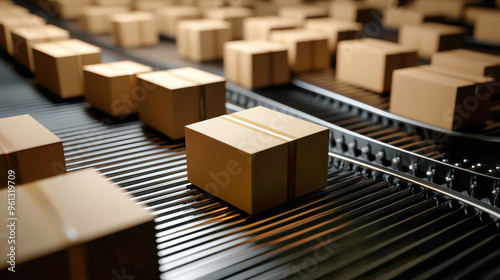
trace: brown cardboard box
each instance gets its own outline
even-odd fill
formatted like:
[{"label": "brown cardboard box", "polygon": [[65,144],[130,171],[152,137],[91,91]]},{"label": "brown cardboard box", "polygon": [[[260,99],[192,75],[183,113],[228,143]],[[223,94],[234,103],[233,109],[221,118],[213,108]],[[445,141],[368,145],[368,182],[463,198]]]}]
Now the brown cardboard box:
[{"label": "brown cardboard box", "polygon": [[488,13],[498,14],[500,12],[496,9],[483,7],[473,6],[469,6],[471,7],[466,7],[464,13],[464,19],[467,23],[471,24],[475,23],[477,18],[481,17],[483,14]]},{"label": "brown cardboard box", "polygon": [[493,55],[485,53],[477,52],[464,49],[455,50],[440,52],[433,55],[431,61],[432,65],[459,71],[480,77],[483,76],[493,77],[496,81],[500,81],[500,56]]},{"label": "brown cardboard box", "polygon": [[399,33],[399,44],[409,47],[418,49],[417,50],[419,57],[428,59],[436,52],[459,48],[463,46],[465,39],[465,30],[460,27],[435,23],[424,23],[421,25],[405,25],[400,28]]},{"label": "brown cardboard box", "polygon": [[250,109],[186,126],[186,153],[188,168],[188,182],[250,214],[258,213],[326,186],[327,171],[329,129],[324,127],[305,121],[262,107],[255,107]]},{"label": "brown cardboard box", "polygon": [[244,19],[243,24],[243,35],[245,40],[269,40],[271,32],[275,30],[292,29],[298,28],[299,26],[296,21],[292,19],[273,16],[265,16],[263,17],[253,17]]},{"label": "brown cardboard box", "polygon": [[278,7],[294,5],[299,5],[303,4],[304,1],[302,0],[271,0],[271,3]]},{"label": "brown cardboard box", "polygon": [[362,87],[378,93],[382,93],[390,90],[391,84],[392,72],[397,69],[414,66],[417,64],[417,55],[414,49],[406,47],[390,42],[376,39],[364,38],[364,39],[341,41],[338,45],[336,64],[336,78],[341,81],[345,81],[354,85]]},{"label": "brown cardboard box", "polygon": [[402,8],[396,11],[386,10],[383,11],[383,26],[390,28],[399,28],[404,25],[419,25],[425,22],[430,21],[437,20],[441,18],[441,14],[437,12],[429,11],[423,11],[415,9],[407,8]]},{"label": "brown cardboard box", "polygon": [[166,7],[170,6],[174,6],[177,2],[174,0],[148,0],[146,1],[135,1],[134,6],[135,10],[148,12],[152,13],[156,13],[157,10]]},{"label": "brown cardboard box", "polygon": [[85,83],[85,100],[90,104],[114,117],[122,116],[132,114],[137,112],[138,102],[138,94],[136,74],[154,71],[151,67],[130,61],[115,62],[83,66],[84,79]]},{"label": "brown cardboard box", "polygon": [[172,37],[176,37],[177,29],[177,25],[179,21],[186,20],[198,19],[202,17],[200,11],[197,7],[185,6],[171,6],[173,7],[168,7],[158,10],[157,15],[160,33],[165,36]]},{"label": "brown cardboard box", "polygon": [[37,43],[64,40],[66,40],[70,38],[69,32],[53,25],[40,25],[38,26],[30,26],[16,27],[11,30],[11,35],[13,47],[13,57],[22,65],[33,72],[35,72],[35,67],[33,59],[32,47]]},{"label": "brown cardboard box", "polygon": [[153,14],[145,12],[131,12],[129,13],[125,13],[112,15],[110,20],[112,25],[112,36],[115,43],[119,46],[125,48],[131,48],[151,46],[159,43],[159,36]]},{"label": "brown cardboard box", "polygon": [[491,42],[500,43],[500,33],[498,29],[500,25],[500,11],[494,13],[490,12],[488,13],[484,13],[479,17],[476,20],[474,27],[473,35],[476,40]]},{"label": "brown cardboard box", "polygon": [[271,2],[263,1],[262,0],[255,3],[255,16],[261,17],[264,16],[273,16],[277,15],[279,7],[277,6]]},{"label": "brown cardboard box", "polygon": [[132,0],[94,0],[94,2],[96,5],[103,6],[131,6],[132,2]]},{"label": "brown cardboard box", "polygon": [[487,120],[489,116],[489,107],[491,104],[491,94],[484,96],[482,92],[478,91],[477,79],[473,81],[452,75],[431,71],[418,67],[408,68],[394,71],[391,93],[390,106],[390,112],[396,114],[441,128],[449,130],[456,130],[471,125],[480,124]]},{"label": "brown cardboard box", "polygon": [[125,13],[129,11],[129,7],[125,6],[88,6],[83,9],[79,19],[80,28],[85,32],[91,34],[104,34],[111,33],[111,24],[110,17],[114,14],[118,14]]},{"label": "brown cardboard box", "polygon": [[[131,196],[112,184],[96,171],[87,169],[37,181],[28,184],[16,186],[15,194],[16,200],[15,220],[16,236],[15,251],[16,279],[111,279],[118,275],[132,275],[140,279],[159,279],[159,273],[153,216],[149,210],[131,200]],[[0,276],[13,273],[5,269],[9,266],[7,254],[1,254]],[[10,215],[6,207],[2,207],[0,215],[5,221]],[[0,199],[7,202],[7,189],[0,191]]]},{"label": "brown cardboard box", "polygon": [[364,0],[364,2],[370,6],[379,10],[387,11],[388,10],[394,10],[398,8],[399,2],[398,0]]},{"label": "brown cardboard box", "polygon": [[304,29],[298,29],[294,30],[283,30],[273,31],[271,35],[271,40],[286,46],[288,50],[288,59],[290,67],[294,72],[300,72],[318,70],[324,69],[330,67],[330,52],[328,48],[328,43],[326,35],[313,31]]},{"label": "brown cardboard box", "polygon": [[330,3],[329,12],[329,16],[337,19],[349,21],[354,22],[359,22],[365,24],[372,21],[378,22],[376,10],[371,6],[363,2],[347,1],[334,1]]},{"label": "brown cardboard box", "polygon": [[289,18],[295,20],[299,26],[304,26],[307,19],[327,17],[328,13],[327,9],[323,7],[310,5],[298,5],[296,6],[284,6],[279,9],[278,14],[280,17]]},{"label": "brown cardboard box", "polygon": [[200,120],[204,120],[226,114],[226,109],[225,105],[226,101],[226,89],[225,85],[226,81],[224,78],[195,68],[185,67],[186,68],[181,68],[169,70],[169,73],[176,76],[194,83],[198,84],[200,88]]},{"label": "brown cardboard box", "polygon": [[224,69],[227,80],[247,88],[254,88],[265,87],[275,85],[285,84],[289,82],[290,78],[289,68],[287,54],[288,52],[286,47],[276,43],[264,41],[233,41],[225,44],[224,49]]},{"label": "brown cardboard box", "polygon": [[9,15],[7,14],[16,15],[22,15],[31,13],[29,11],[29,10],[23,7],[17,5],[11,4],[7,5],[4,5],[0,6],[0,16]]},{"label": "brown cardboard box", "polygon": [[0,176],[1,180],[0,187],[5,187],[7,184],[7,175],[8,170],[13,170],[15,174],[15,180],[10,180],[15,182],[16,184],[25,183],[59,174],[65,173],[66,171],[62,142],[59,138],[27,114],[18,116],[0,119],[0,163],[1,171]]},{"label": "brown cardboard box", "polygon": [[5,15],[1,15],[0,20],[0,47],[4,50],[10,55],[13,55],[14,52],[12,42],[11,29],[17,27],[39,25],[45,25],[45,20],[39,16],[28,14],[7,14]]},{"label": "brown cardboard box", "polygon": [[325,34],[327,36],[330,53],[334,54],[336,51],[338,42],[343,40],[358,39],[363,37],[362,26],[361,24],[348,21],[339,20],[331,18],[321,18],[317,19],[310,19],[306,21],[305,26],[306,29],[311,30]]},{"label": "brown cardboard box", "polygon": [[407,7],[425,12],[430,12],[437,13],[447,18],[455,20],[459,20],[462,16],[463,11],[466,3],[466,1],[460,0],[416,0],[409,3]]},{"label": "brown cardboard box", "polygon": [[36,71],[35,78],[38,83],[55,94],[64,99],[80,96],[84,94],[83,66],[85,65],[101,63],[101,49],[97,47],[76,39],[36,44],[33,48],[33,54],[35,66],[40,67],[41,71]]},{"label": "brown cardboard box", "polygon": [[158,71],[156,72],[141,74],[137,75],[138,79],[138,86],[146,90],[144,97],[140,100],[138,109],[140,120],[144,123],[152,127],[172,139],[179,139],[184,138],[184,126],[201,120],[200,108],[201,87],[198,84],[179,77],[166,71]]},{"label": "brown cardboard box", "polygon": [[218,19],[226,21],[230,23],[232,28],[232,34],[231,38],[234,40],[241,39],[243,38],[243,20],[254,15],[254,13],[252,9],[241,7],[222,7],[220,8],[213,8],[206,11],[206,17],[214,19]]},{"label": "brown cardboard box", "polygon": [[91,0],[55,0],[55,3],[58,5],[59,11],[58,15],[62,18],[68,20],[70,20],[77,19],[80,15],[83,9],[87,6],[93,3],[92,2]]},{"label": "brown cardboard box", "polygon": [[181,56],[197,62],[209,61],[223,58],[223,44],[231,40],[231,24],[222,20],[206,19],[199,19],[197,20],[190,20],[182,21],[178,24],[177,43],[177,49]]}]

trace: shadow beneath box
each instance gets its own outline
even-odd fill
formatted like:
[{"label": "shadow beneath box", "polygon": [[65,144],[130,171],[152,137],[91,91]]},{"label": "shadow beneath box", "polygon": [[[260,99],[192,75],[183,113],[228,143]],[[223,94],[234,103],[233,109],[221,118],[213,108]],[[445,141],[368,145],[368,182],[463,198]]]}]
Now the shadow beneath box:
[{"label": "shadow beneath box", "polygon": [[38,92],[51,102],[55,104],[56,104],[79,103],[84,101],[84,100],[83,96],[76,97],[63,99],[53,93],[49,90],[44,87],[33,81],[32,85],[35,89]]},{"label": "shadow beneath box", "polygon": [[164,141],[165,141],[167,145],[183,144],[185,140],[185,138],[177,139],[172,139],[159,131],[145,124],[144,123],[142,129],[145,135],[148,135],[148,137],[156,137],[160,138]]},{"label": "shadow beneath box", "polygon": [[91,106],[90,104],[86,104],[85,112],[92,118],[97,121],[103,124],[108,125],[114,125],[131,122],[138,121],[139,119],[138,114],[136,113],[128,115],[126,115],[118,117],[114,117],[96,108]]},{"label": "shadow beneath box", "polygon": [[21,74],[24,77],[28,78],[32,78],[34,77],[34,73],[32,73],[29,69],[22,65],[18,62],[11,56],[6,52],[3,50],[0,51],[0,56],[4,59],[9,63],[10,63],[17,73]]}]

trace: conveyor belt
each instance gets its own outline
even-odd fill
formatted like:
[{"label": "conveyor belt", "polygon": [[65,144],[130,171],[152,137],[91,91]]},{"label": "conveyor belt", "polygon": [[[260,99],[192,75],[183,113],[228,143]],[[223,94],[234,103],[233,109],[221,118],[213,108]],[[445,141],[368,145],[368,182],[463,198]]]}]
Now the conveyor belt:
[{"label": "conveyor belt", "polygon": [[[90,108],[80,99],[62,101],[42,93],[33,86],[32,79],[21,76],[3,58],[0,62],[0,117],[29,113],[63,140],[68,172],[93,166],[123,189],[132,194],[137,202],[148,206],[157,215],[156,224],[162,279],[266,279],[289,278],[311,279],[392,277],[406,279],[410,276],[425,278],[461,277],[466,280],[470,275],[493,279],[499,276],[497,265],[500,260],[500,231],[495,217],[500,216],[497,210],[491,215],[414,183],[408,183],[391,175],[333,158],[327,187],[293,202],[258,215],[249,216],[219,200],[206,195],[186,181],[184,142],[173,142],[143,125],[134,116],[124,120],[112,119]],[[105,51],[104,57],[107,61],[121,58]],[[228,103],[230,110],[238,108]]]}]

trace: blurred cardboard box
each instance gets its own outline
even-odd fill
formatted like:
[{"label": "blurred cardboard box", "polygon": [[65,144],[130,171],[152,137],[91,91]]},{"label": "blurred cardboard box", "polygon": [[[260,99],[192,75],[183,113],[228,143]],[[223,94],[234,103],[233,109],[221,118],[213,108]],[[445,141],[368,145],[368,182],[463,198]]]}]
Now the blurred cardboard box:
[{"label": "blurred cardboard box", "polygon": [[500,33],[498,29],[500,25],[500,11],[495,13],[491,12],[481,14],[481,16],[477,17],[474,27],[473,35],[476,40],[491,42],[499,44],[500,42]]},{"label": "blurred cardboard box", "polygon": [[309,122],[305,121],[262,107],[255,107],[250,109],[186,126],[186,153],[188,165],[188,181],[194,185],[213,195],[250,214],[256,214],[326,186],[327,172],[329,129]]},{"label": "blurred cardboard box", "polygon": [[231,40],[231,24],[222,20],[206,19],[198,19],[196,20],[189,20],[181,21],[178,26],[177,39],[177,49],[181,56],[197,62],[209,61],[223,58],[223,44]]},{"label": "blurred cardboard box", "polygon": [[234,40],[243,39],[243,20],[254,15],[253,10],[248,8],[242,7],[234,7],[230,6],[228,7],[224,7],[206,10],[206,18],[218,19],[226,21],[230,23],[232,30],[232,34],[231,39]]},{"label": "blurred cardboard box", "polygon": [[326,8],[318,6],[310,5],[298,5],[296,6],[284,6],[279,8],[278,13],[279,17],[289,18],[295,20],[299,26],[304,26],[306,20],[314,18],[320,18],[328,16],[328,12]]},{"label": "blurred cardboard box", "polygon": [[500,11],[496,10],[498,9],[484,7],[476,6],[469,6],[471,7],[466,7],[464,13],[464,19],[467,23],[471,24],[475,24],[476,21],[478,17],[482,16],[484,14],[490,13],[497,14],[497,16]]},{"label": "blurred cardboard box", "polygon": [[97,47],[76,39],[35,44],[33,48],[33,54],[35,66],[41,70],[36,72],[35,77],[37,83],[44,87],[62,99],[83,96],[85,90],[85,86],[83,74],[83,66],[85,65],[101,63],[101,49]]},{"label": "blurred cardboard box", "polygon": [[78,19],[78,18],[85,7],[92,4],[93,0],[55,0],[55,3],[58,5],[59,11],[58,15],[62,18],[66,20],[69,20]]},{"label": "blurred cardboard box", "polygon": [[103,6],[131,6],[133,1],[131,0],[93,0],[96,5]]},{"label": "blurred cardboard box", "polygon": [[81,29],[85,32],[91,34],[106,34],[111,33],[112,28],[111,21],[111,16],[115,14],[120,14],[128,12],[130,9],[126,6],[88,6],[83,9],[79,19],[79,24]]},{"label": "blurred cardboard box", "polygon": [[329,8],[329,16],[337,19],[349,21],[353,22],[357,22],[365,24],[371,22],[379,22],[379,14],[374,7],[364,2],[350,1],[332,1]]},{"label": "blurred cardboard box", "polygon": [[336,64],[336,76],[337,80],[342,81],[371,90],[377,93],[381,93],[389,91],[391,87],[392,72],[396,69],[415,66],[418,60],[416,51],[411,48],[402,46],[391,42],[369,38],[341,41],[338,45]]},{"label": "blurred cardboard box", "polygon": [[125,13],[112,15],[110,20],[112,25],[112,36],[115,43],[117,45],[124,48],[133,48],[151,46],[158,44],[159,40],[159,36],[156,23],[153,14],[145,12],[131,12],[129,13]]},{"label": "blurred cardboard box", "polygon": [[385,27],[392,28],[399,28],[404,25],[419,25],[425,22],[438,20],[442,17],[440,13],[431,11],[422,11],[414,9],[406,8],[404,9],[400,9],[396,12],[390,11],[383,11],[383,20],[382,22]]},{"label": "blurred cardboard box", "polygon": [[224,70],[226,78],[230,81],[234,83],[250,89],[284,84],[288,83],[290,79],[290,73],[288,62],[288,51],[286,47],[277,43],[265,41],[233,41],[225,44],[224,49]]},{"label": "blurred cardboard box", "polygon": [[292,29],[298,28],[299,26],[295,20],[287,18],[272,16],[265,16],[263,17],[252,17],[244,19],[243,24],[243,36],[245,40],[269,40],[271,32],[275,30]]},{"label": "blurred cardboard box", "polygon": [[32,25],[28,26],[16,27],[11,30],[11,35],[13,47],[13,57],[22,65],[32,72],[35,72],[35,66],[33,58],[32,48],[36,43],[49,42],[61,40],[66,40],[70,38],[70,35],[68,31],[53,25]]},{"label": "blurred cardboard box", "polygon": [[328,48],[328,43],[326,35],[314,31],[303,29],[297,29],[295,30],[281,30],[273,31],[271,35],[271,40],[286,46],[288,50],[288,59],[291,70],[296,73],[300,72],[320,70],[330,67],[330,52]]},{"label": "blurred cardboard box", "polygon": [[137,112],[138,102],[137,74],[154,71],[151,67],[131,61],[119,61],[117,62],[89,65],[83,66],[84,79],[85,85],[85,99],[88,103],[114,117],[122,116],[132,114]]},{"label": "blurred cardboard box", "polygon": [[317,19],[310,19],[306,21],[305,26],[306,29],[314,31],[323,33],[327,36],[329,49],[331,54],[334,54],[336,51],[338,42],[343,40],[358,39],[363,37],[362,26],[361,24],[357,23],[330,18],[321,18]]},{"label": "blurred cardboard box", "polygon": [[[447,130],[457,130],[471,125],[482,124],[489,118],[491,102],[491,93],[484,91],[484,87],[478,83],[478,78],[467,78],[463,75],[459,76],[449,71],[430,70],[428,66],[426,67],[413,67],[394,71],[391,93],[389,112]],[[471,107],[470,104],[476,104]]]},{"label": "blurred cardboard box", "polygon": [[[55,135],[29,115],[19,115],[19,116],[4,118],[0,119],[0,176],[1,180],[0,187],[6,187],[8,181],[14,182],[12,185],[30,182],[66,172],[65,161],[63,150],[62,141]],[[9,169],[14,176],[8,177]]]},{"label": "blurred cardboard box", "polygon": [[[121,275],[124,271],[129,275],[144,279],[158,279],[159,275],[157,249],[156,249],[154,216],[142,206],[131,200],[131,196],[125,193],[93,169],[85,169],[17,186],[15,191],[16,205],[14,226],[16,233],[15,253],[16,279],[107,279],[116,274]],[[0,276],[13,273],[5,269],[9,266],[9,255],[1,254]],[[6,207],[1,207],[0,216],[5,220],[11,216]],[[7,201],[7,189],[0,190],[0,199]]]},{"label": "blurred cardboard box", "polygon": [[29,10],[21,6],[12,4],[12,3],[7,1],[4,3],[8,3],[10,4],[6,4],[0,5],[0,17],[4,15],[22,15],[31,13],[29,11]]},{"label": "blurred cardboard box", "polygon": [[459,20],[462,16],[464,8],[468,1],[460,0],[414,0],[407,4],[408,8],[419,10],[425,12],[430,12],[438,14],[452,20]]},{"label": "blurred cardboard box", "polygon": [[440,52],[433,55],[431,60],[431,64],[440,67],[459,71],[480,77],[485,76],[491,77],[497,81],[500,81],[500,56],[479,52],[463,49],[457,49],[455,50]]},{"label": "blurred cardboard box", "polygon": [[169,7],[163,8],[157,11],[157,17],[159,28],[160,33],[165,36],[172,37],[176,37],[178,27],[177,26],[180,21],[185,20],[189,20],[198,19],[202,17],[200,11],[197,7],[185,6],[173,6]]},{"label": "blurred cardboard box", "polygon": [[13,55],[14,53],[12,41],[11,29],[17,27],[40,25],[46,25],[45,20],[41,17],[35,15],[27,14],[6,14],[0,16],[0,47],[4,50],[10,55]]},{"label": "blurred cardboard box", "polygon": [[405,25],[400,28],[398,42],[405,46],[418,49],[417,50],[419,57],[428,59],[435,53],[442,51],[460,48],[463,46],[465,39],[465,30],[460,27],[449,25],[434,23],[424,23],[420,25]]}]

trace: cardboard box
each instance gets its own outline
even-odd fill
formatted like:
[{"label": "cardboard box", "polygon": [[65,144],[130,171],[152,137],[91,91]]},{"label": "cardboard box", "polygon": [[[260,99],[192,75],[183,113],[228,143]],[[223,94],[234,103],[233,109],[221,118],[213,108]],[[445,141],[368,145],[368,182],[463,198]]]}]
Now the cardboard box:
[{"label": "cardboard box", "polygon": [[55,2],[59,9],[58,14],[62,19],[69,20],[78,19],[78,18],[85,7],[93,3],[92,2],[91,0],[56,0]]},{"label": "cardboard box", "polygon": [[279,7],[280,6],[277,6],[271,2],[263,1],[258,1],[255,5],[254,7],[255,11],[255,16],[259,17],[266,16],[273,16],[277,15]]},{"label": "cardboard box", "polygon": [[254,15],[254,11],[251,9],[243,7],[233,7],[225,7],[208,9],[205,14],[207,18],[217,19],[226,21],[230,23],[232,28],[232,34],[231,38],[234,40],[243,39],[243,20]]},{"label": "cardboard box", "polygon": [[363,37],[362,26],[361,24],[348,21],[339,20],[331,18],[320,18],[318,19],[310,19],[306,21],[305,26],[306,29],[314,31],[323,33],[327,36],[329,49],[331,54],[334,54],[336,51],[338,42],[343,40],[358,39]]},{"label": "cardboard box", "polygon": [[29,10],[21,6],[16,5],[12,4],[5,4],[1,6],[0,7],[0,16],[9,15],[21,15],[30,14]]},{"label": "cardboard box", "polygon": [[11,29],[17,27],[28,26],[26,27],[37,25],[44,25],[46,24],[44,19],[38,16],[29,14],[7,14],[0,17],[0,47],[4,50],[10,55],[13,55],[14,53],[12,42]]},{"label": "cardboard box", "polygon": [[138,91],[136,74],[150,72],[154,71],[151,67],[130,61],[115,62],[83,66],[84,79],[85,83],[85,99],[88,103],[114,117],[122,116],[132,114],[137,112],[138,102]]},{"label": "cardboard box", "polygon": [[130,9],[126,6],[88,6],[83,9],[79,19],[79,23],[80,27],[84,32],[95,35],[100,34],[106,34],[111,33],[112,27],[110,19],[113,14],[119,14],[128,12]]},{"label": "cardboard box", "polygon": [[148,12],[152,13],[156,13],[157,10],[163,8],[170,6],[174,6],[177,2],[174,0],[147,0],[145,1],[135,1],[134,6],[135,10]]},{"label": "cardboard box", "polygon": [[194,185],[213,195],[250,214],[256,214],[326,186],[327,172],[329,129],[309,122],[305,121],[262,107],[255,107],[250,109],[186,126],[186,153],[188,169],[188,181]]},{"label": "cardboard box", "polygon": [[271,32],[275,30],[294,29],[299,27],[296,21],[292,19],[273,16],[266,16],[262,17],[253,17],[244,19],[243,24],[244,40],[269,40]]},{"label": "cardboard box", "polygon": [[500,81],[500,56],[462,49],[440,52],[433,55],[431,61],[432,65],[455,70],[474,75],[478,77],[485,76],[491,77],[497,81]]},{"label": "cardboard box", "polygon": [[15,180],[9,179],[17,184],[25,183],[59,174],[65,173],[66,171],[62,142],[59,138],[30,116],[28,115],[22,115],[18,116],[5,118],[0,119],[0,176],[1,180],[0,187],[6,187],[8,179],[8,170],[12,170],[15,174]]},{"label": "cardboard box", "polygon": [[160,33],[165,36],[172,37],[176,38],[177,30],[177,25],[180,21],[185,20],[189,20],[198,19],[202,17],[200,11],[197,7],[185,6],[173,6],[158,10],[157,15]]},{"label": "cardboard box", "polygon": [[328,48],[327,36],[317,32],[304,29],[297,29],[295,30],[283,30],[273,31],[271,35],[271,40],[286,46],[288,50],[288,59],[290,67],[295,73],[307,71],[321,70],[330,67],[330,52]]},{"label": "cardboard box", "polygon": [[398,42],[405,46],[418,49],[417,50],[419,57],[429,59],[434,53],[442,51],[460,48],[463,46],[465,39],[465,30],[460,27],[435,23],[424,23],[421,25],[403,25],[400,29]]},{"label": "cardboard box", "polygon": [[110,20],[112,25],[112,36],[115,43],[119,46],[125,48],[133,48],[151,46],[158,44],[159,40],[159,35],[156,27],[156,23],[153,14],[145,12],[132,12],[126,13],[112,15]]},{"label": "cardboard box", "polygon": [[[15,258],[16,279],[111,279],[118,275],[132,275],[140,279],[159,279],[158,259],[155,239],[154,216],[142,206],[131,200],[131,196],[121,190],[96,171],[87,169],[37,181],[15,187],[16,207],[14,224],[16,229]],[[0,268],[3,279],[13,273],[6,270],[9,266],[7,254],[2,254]],[[6,207],[1,207],[0,216],[5,220],[10,216]],[[3,189],[0,193],[0,198],[7,202],[8,189]]]},{"label": "cardboard box", "polygon": [[378,16],[378,12],[371,6],[363,2],[347,1],[334,1],[330,3],[329,12],[329,16],[336,19],[362,23],[365,24],[371,22],[379,22]]},{"label": "cardboard box", "polygon": [[412,9],[419,10],[425,12],[430,12],[437,13],[449,19],[455,20],[459,20],[462,16],[463,11],[466,3],[466,1],[460,0],[418,0],[410,2],[407,6]]},{"label": "cardboard box", "polygon": [[452,75],[431,71],[417,67],[397,70],[394,72],[391,92],[390,107],[389,111],[395,114],[441,128],[449,130],[457,130],[471,125],[480,124],[486,121],[489,117],[489,108],[491,104],[491,98],[484,96],[478,92],[478,87],[477,80],[473,81]]},{"label": "cardboard box", "polygon": [[101,63],[101,49],[97,47],[76,39],[53,42],[42,43],[36,44],[33,48],[33,54],[35,66],[41,70],[36,72],[35,77],[37,83],[63,99],[81,96],[85,93],[85,86],[83,74],[83,66],[85,65]]},{"label": "cardboard box", "polygon": [[476,40],[489,42],[500,43],[500,33],[497,26],[500,26],[500,11],[499,11],[495,13],[484,13],[479,17],[476,20],[474,27],[473,36]]},{"label": "cardboard box", "polygon": [[13,57],[22,65],[32,72],[35,72],[35,65],[33,59],[32,47],[37,43],[45,42],[49,42],[61,40],[66,40],[70,38],[69,32],[53,25],[43,25],[16,27],[11,30],[11,35],[13,47]]},{"label": "cardboard box", "polygon": [[141,121],[174,140],[184,138],[184,126],[201,120],[202,113],[201,96],[201,87],[196,83],[180,77],[167,71],[159,71],[155,72],[138,75],[138,86],[147,90],[145,97],[139,101],[139,116]]},{"label": "cardboard box", "polygon": [[278,9],[278,14],[280,17],[289,18],[295,20],[299,26],[304,26],[307,19],[327,17],[328,15],[328,10],[324,7],[309,5],[298,5],[296,6],[284,6]]},{"label": "cardboard box", "polygon": [[464,13],[464,19],[467,23],[471,24],[475,24],[477,18],[481,17],[484,14],[492,13],[498,15],[499,11],[496,9],[483,7],[473,6],[469,6],[471,7],[466,7]]},{"label": "cardboard box", "polygon": [[432,11],[424,11],[408,8],[401,8],[396,12],[384,10],[383,13],[383,18],[382,22],[385,27],[392,28],[399,28],[404,25],[419,25],[425,22],[438,20],[442,17],[440,13]]},{"label": "cardboard box", "polygon": [[190,67],[186,67],[184,68],[180,68],[169,70],[169,73],[178,77],[197,84],[200,88],[200,120],[208,119],[220,116],[226,114],[226,109],[225,105],[226,101],[226,89],[225,85],[226,81],[223,77]]},{"label": "cardboard box", "polygon": [[103,6],[131,6],[132,2],[132,0],[93,0],[96,5]]},{"label": "cardboard box", "polygon": [[189,20],[183,21],[178,24],[177,44],[177,49],[181,56],[197,62],[210,61],[223,58],[223,44],[231,40],[231,24],[222,20],[204,19],[199,19],[197,20]]},{"label": "cardboard box", "polygon": [[370,6],[379,10],[396,10],[399,5],[400,0],[364,0],[365,3]]},{"label": "cardboard box", "polygon": [[250,89],[284,84],[288,83],[290,79],[290,73],[287,55],[288,51],[286,47],[280,44],[266,41],[233,41],[225,44],[224,49],[224,70],[226,78],[230,81],[234,83]]},{"label": "cardboard box", "polygon": [[391,87],[392,72],[397,69],[414,66],[417,64],[417,55],[414,49],[406,47],[391,42],[375,39],[365,38],[363,39],[351,40],[339,42],[338,46],[336,64],[336,79],[342,81],[379,93],[387,92]]},{"label": "cardboard box", "polygon": [[303,4],[304,1],[302,0],[271,0],[271,3],[276,6],[278,7],[294,5],[299,5]]}]

